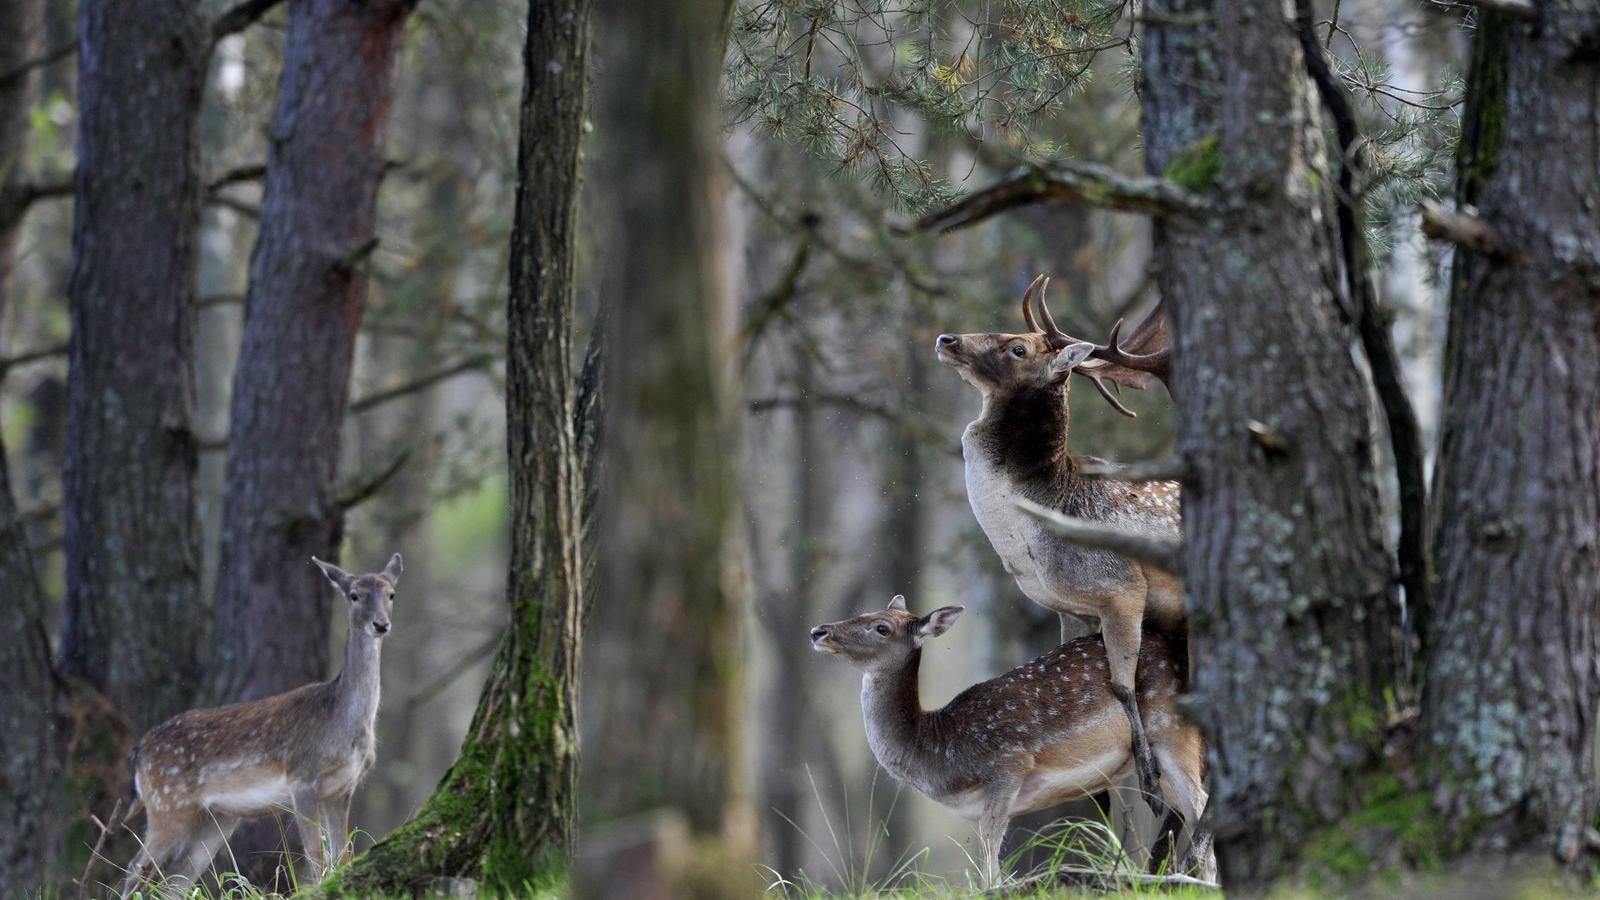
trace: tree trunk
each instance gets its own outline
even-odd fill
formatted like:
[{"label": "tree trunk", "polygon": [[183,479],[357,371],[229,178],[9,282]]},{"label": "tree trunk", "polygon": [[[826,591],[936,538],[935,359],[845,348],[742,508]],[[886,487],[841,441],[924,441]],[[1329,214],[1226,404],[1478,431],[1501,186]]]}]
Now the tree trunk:
[{"label": "tree trunk", "polygon": [[385,137],[395,69],[411,1],[295,0],[292,4],[267,168],[259,234],[251,262],[242,341],[232,393],[217,595],[218,700],[256,700],[328,676],[330,617],[321,576],[310,563],[311,555],[337,560],[344,516],[336,495],[339,453],[354,347],[367,289],[366,260],[372,250],[376,197],[385,167]]},{"label": "tree trunk", "polygon": [[1459,203],[1477,205],[1479,214],[1515,255],[1505,260],[1456,249],[1446,358],[1444,411],[1435,489],[1439,591],[1424,636],[1423,755],[1451,853],[1551,853],[1571,864],[1584,852],[1584,828],[1593,823],[1597,798],[1593,756],[1600,674],[1600,269],[1600,151],[1595,140],[1600,2],[1573,0],[1543,5],[1538,25],[1484,10],[1478,20],[1459,160]]},{"label": "tree trunk", "polygon": [[196,448],[191,422],[194,412],[193,341],[196,249],[201,193],[196,127],[211,37],[193,0],[153,0],[136,4],[106,0],[82,0],[79,63],[79,135],[72,273],[68,292],[72,323],[63,497],[67,595],[60,654],[62,670],[99,688],[141,729],[188,707],[196,687],[207,615],[200,593],[200,539],[195,500]]},{"label": "tree trunk", "polygon": [[27,138],[31,125],[29,115],[31,78],[23,75],[8,78],[4,73],[13,73],[39,53],[43,28],[43,0],[0,0],[0,34],[9,36],[0,45],[0,353],[4,349],[7,320],[5,303],[11,287],[16,244],[26,203],[24,197]]},{"label": "tree trunk", "polygon": [[472,877],[492,891],[518,892],[550,880],[572,854],[577,770],[576,694],[582,617],[581,472],[574,418],[575,387],[571,369],[576,217],[588,68],[588,0],[530,3],[521,109],[516,217],[511,243],[511,284],[508,302],[507,425],[511,497],[511,556],[507,593],[512,616],[458,759],[414,819],[375,846],[324,887],[329,893],[363,896],[407,890],[435,876]]},{"label": "tree trunk", "polygon": [[1377,498],[1367,377],[1350,360],[1354,332],[1341,303],[1337,248],[1320,145],[1317,104],[1286,3],[1154,0],[1147,6],[1141,95],[1147,168],[1215,201],[1218,210],[1201,218],[1157,224],[1158,282],[1173,319],[1177,447],[1195,470],[1183,496],[1195,714],[1210,741],[1211,808],[1225,884],[1250,892],[1295,869],[1310,840],[1350,811],[1373,764],[1385,688],[1392,686],[1398,612]]},{"label": "tree trunk", "polygon": [[594,710],[598,739],[585,759],[585,777],[606,789],[590,809],[598,821],[664,807],[682,815],[694,836],[735,838],[734,854],[752,849],[753,822],[744,800],[737,699],[744,590],[731,537],[737,524],[734,309],[721,267],[718,87],[729,0],[646,3],[610,0],[604,134],[616,226],[609,294],[623,299],[608,334],[606,483],[601,486],[598,627],[611,637],[612,652],[595,667],[629,689],[608,693],[609,707]]},{"label": "tree trunk", "polygon": [[26,529],[14,502],[4,450],[0,445],[0,632],[8,636],[0,645],[0,684],[5,684],[6,700],[0,704],[0,815],[5,823],[0,848],[0,896],[23,896],[44,885],[58,846],[62,766],[65,750],[61,692],[52,667],[44,598],[35,575]]}]

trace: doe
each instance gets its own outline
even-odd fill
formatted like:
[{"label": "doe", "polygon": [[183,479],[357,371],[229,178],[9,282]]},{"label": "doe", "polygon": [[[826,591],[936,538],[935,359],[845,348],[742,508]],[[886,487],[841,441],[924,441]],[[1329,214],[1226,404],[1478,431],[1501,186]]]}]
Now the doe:
[{"label": "doe", "polygon": [[242,819],[261,817],[290,809],[317,880],[345,856],[351,793],[374,762],[381,642],[391,629],[391,609],[403,561],[397,552],[380,573],[357,576],[313,557],[313,561],[349,602],[349,632],[343,669],[335,678],[251,702],[184,712],[149,730],[133,748],[135,807],[144,806],[147,816],[142,848],[129,867],[123,898],[147,881],[158,878],[166,889],[179,889],[199,877]]},{"label": "doe", "polygon": [[[986,885],[993,885],[1000,876],[999,852],[1010,819],[1113,788],[1133,764],[1130,724],[1111,688],[1104,644],[1097,634],[1073,640],[1008,673],[974,685],[937,710],[923,711],[918,693],[921,644],[949,629],[963,608],[946,606],[920,617],[909,612],[903,596],[896,595],[886,609],[811,629],[814,649],[838,656],[864,672],[861,698],[869,746],[881,766],[893,777],[977,825]],[[1152,868],[1165,862],[1178,833],[1187,825],[1192,840],[1181,867],[1210,869],[1209,838],[1194,831],[1208,798],[1202,784],[1203,741],[1197,728],[1181,717],[1174,707],[1188,667],[1180,643],[1152,634],[1142,643],[1138,690],[1153,750],[1170,776],[1161,783],[1170,808],[1151,858]]]}]

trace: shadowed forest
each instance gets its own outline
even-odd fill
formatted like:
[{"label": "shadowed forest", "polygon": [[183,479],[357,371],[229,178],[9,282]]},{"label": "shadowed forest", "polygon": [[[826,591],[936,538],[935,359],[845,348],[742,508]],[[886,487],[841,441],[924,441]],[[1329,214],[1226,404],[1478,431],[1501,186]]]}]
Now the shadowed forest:
[{"label": "shadowed forest", "polygon": [[141,0],[0,0],[0,898],[337,896],[822,897],[1124,894],[1573,896],[1600,885],[1600,0]]}]

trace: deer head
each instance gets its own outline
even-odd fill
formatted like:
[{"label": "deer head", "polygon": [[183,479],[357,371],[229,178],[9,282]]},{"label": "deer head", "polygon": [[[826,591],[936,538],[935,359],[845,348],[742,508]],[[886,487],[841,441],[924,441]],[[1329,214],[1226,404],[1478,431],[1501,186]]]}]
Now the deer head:
[{"label": "deer head", "polygon": [[[996,333],[940,334],[936,341],[936,353],[940,361],[955,368],[961,377],[986,395],[1019,388],[1039,388],[1063,383],[1074,372],[1091,380],[1103,398],[1122,414],[1135,416],[1112,392],[1108,385],[1144,388],[1153,376],[1166,382],[1170,369],[1170,353],[1160,304],[1139,325],[1125,347],[1120,341],[1121,320],[1114,326],[1105,345],[1079,340],[1059,330],[1044,301],[1050,279],[1041,274],[1032,282],[1022,298],[1022,314],[1028,331],[1018,334]],[[1037,301],[1038,318],[1033,309]]]},{"label": "deer head", "polygon": [[318,566],[331,584],[351,601],[351,634],[370,634],[380,639],[390,631],[392,606],[397,582],[403,568],[401,555],[396,552],[381,573],[355,576],[328,562],[312,557],[312,561]]},{"label": "deer head", "polygon": [[894,670],[905,666],[926,640],[945,633],[965,608],[957,606],[940,608],[920,617],[908,612],[904,595],[896,595],[885,610],[815,627],[810,632],[814,649],[820,652],[837,655],[858,669],[869,672]]}]

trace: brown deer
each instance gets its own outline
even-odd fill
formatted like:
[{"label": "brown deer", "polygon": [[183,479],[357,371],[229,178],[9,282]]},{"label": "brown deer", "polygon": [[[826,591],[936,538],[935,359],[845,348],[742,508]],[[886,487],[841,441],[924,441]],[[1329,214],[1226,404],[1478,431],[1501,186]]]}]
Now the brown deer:
[{"label": "brown deer", "polygon": [[374,763],[381,641],[391,629],[391,609],[403,561],[397,552],[380,573],[355,576],[316,558],[312,560],[349,602],[349,632],[343,669],[335,678],[256,701],[184,712],[149,730],[133,749],[135,810],[142,804],[148,816],[141,851],[129,866],[124,899],[145,881],[158,880],[163,891],[181,891],[207,868],[240,820],[291,810],[316,879],[345,858],[349,807],[353,790]]},{"label": "brown deer", "polygon": [[[904,597],[896,595],[886,609],[811,629],[814,649],[839,656],[863,672],[862,705],[869,746],[881,766],[895,778],[977,824],[985,883],[991,885],[1001,876],[998,854],[1010,819],[1112,788],[1133,764],[1130,727],[1109,682],[1105,646],[1094,634],[1071,641],[1008,673],[967,688],[939,710],[922,710],[919,693],[921,644],[949,629],[964,608],[947,606],[920,617],[908,611]],[[1151,860],[1153,868],[1165,862],[1173,841],[1186,825],[1191,833],[1190,850],[1180,866],[1210,868],[1209,838],[1193,831],[1208,799],[1202,785],[1203,741],[1197,728],[1180,717],[1175,706],[1188,669],[1181,643],[1154,634],[1142,644],[1138,689],[1154,751],[1170,775],[1163,784],[1171,809]]]},{"label": "brown deer", "polygon": [[[1180,580],[1170,573],[1105,550],[1080,547],[1058,536],[1017,505],[1020,498],[1078,517],[1153,535],[1180,534],[1179,484],[1172,482],[1126,483],[1083,476],[1077,471],[1083,462],[1105,465],[1104,461],[1072,456],[1068,448],[1068,379],[1075,372],[1090,378],[1112,404],[1125,413],[1104,382],[1142,387],[1152,376],[1167,380],[1168,357],[1159,309],[1135,331],[1139,356],[1118,344],[1119,322],[1106,346],[1080,341],[1059,331],[1044,302],[1049,280],[1040,275],[1023,296],[1024,333],[941,334],[936,340],[936,356],[981,393],[981,413],[964,431],[962,442],[969,502],[987,537],[1025,595],[1062,616],[1064,638],[1071,620],[1097,622],[1110,660],[1111,688],[1130,720],[1140,785],[1157,819],[1161,818],[1160,768],[1151,752],[1134,695],[1135,675],[1144,627],[1184,636],[1187,623]],[[1036,322],[1031,305],[1036,296],[1042,326]]]}]

